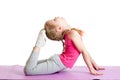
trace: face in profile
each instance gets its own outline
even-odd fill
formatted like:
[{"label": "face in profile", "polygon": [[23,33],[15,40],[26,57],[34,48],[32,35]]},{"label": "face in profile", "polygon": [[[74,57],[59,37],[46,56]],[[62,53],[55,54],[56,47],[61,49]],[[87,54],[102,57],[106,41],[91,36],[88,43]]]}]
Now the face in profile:
[{"label": "face in profile", "polygon": [[60,26],[66,26],[67,24],[66,20],[62,17],[55,17],[53,20]]},{"label": "face in profile", "polygon": [[66,20],[62,17],[55,17],[54,19],[50,20],[47,21],[45,27],[46,25],[46,34],[49,36],[47,37],[53,40],[62,40],[63,38],[62,31],[63,33],[63,27],[67,25],[67,24]]}]

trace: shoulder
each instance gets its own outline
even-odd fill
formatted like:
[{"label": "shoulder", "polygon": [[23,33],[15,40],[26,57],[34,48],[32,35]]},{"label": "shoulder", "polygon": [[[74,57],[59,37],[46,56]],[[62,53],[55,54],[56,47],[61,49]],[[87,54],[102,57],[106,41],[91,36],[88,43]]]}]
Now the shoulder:
[{"label": "shoulder", "polygon": [[70,30],[69,35],[70,38],[72,39],[77,38],[81,38],[80,34],[76,31],[74,30]]}]

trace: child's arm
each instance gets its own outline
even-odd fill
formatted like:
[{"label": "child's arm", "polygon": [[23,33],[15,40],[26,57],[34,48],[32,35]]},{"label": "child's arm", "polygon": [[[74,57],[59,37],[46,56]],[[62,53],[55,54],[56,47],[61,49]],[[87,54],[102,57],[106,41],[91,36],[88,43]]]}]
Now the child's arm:
[{"label": "child's arm", "polygon": [[89,69],[90,73],[94,75],[99,75],[102,73],[100,73],[94,69],[94,65],[93,67],[94,62],[87,51],[82,41],[81,37],[78,32],[77,32],[73,30],[70,32],[70,36],[68,37],[70,37],[77,48],[82,54],[84,60],[86,64]]},{"label": "child's arm", "polygon": [[95,70],[104,70],[106,68],[100,67],[98,66],[92,58],[90,54],[89,55],[89,51],[88,54],[91,60],[91,62]]}]

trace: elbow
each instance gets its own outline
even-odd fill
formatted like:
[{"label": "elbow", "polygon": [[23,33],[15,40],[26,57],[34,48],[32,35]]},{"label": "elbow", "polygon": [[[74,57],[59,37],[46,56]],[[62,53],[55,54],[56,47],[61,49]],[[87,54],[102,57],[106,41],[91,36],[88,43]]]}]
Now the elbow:
[{"label": "elbow", "polygon": [[82,54],[87,54],[88,53],[86,48],[82,48],[81,50]]},{"label": "elbow", "polygon": [[81,52],[83,55],[87,54],[87,51],[85,50],[81,50]]}]

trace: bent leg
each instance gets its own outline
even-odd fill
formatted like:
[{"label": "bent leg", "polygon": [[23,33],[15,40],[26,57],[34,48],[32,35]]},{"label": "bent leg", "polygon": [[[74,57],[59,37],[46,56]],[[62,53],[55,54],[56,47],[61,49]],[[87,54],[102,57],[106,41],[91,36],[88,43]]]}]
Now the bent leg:
[{"label": "bent leg", "polygon": [[37,64],[39,55],[40,48],[38,47],[34,47],[29,58],[28,59],[24,68],[24,70],[25,74],[29,73],[27,72],[33,69]]},{"label": "bent leg", "polygon": [[44,60],[38,61],[39,51],[38,49],[34,48],[25,66],[24,71],[26,75],[34,75],[45,74],[49,74],[57,72],[62,70],[66,67],[62,65],[61,64],[61,63],[58,56],[56,56],[58,57],[54,56],[48,59]]}]

